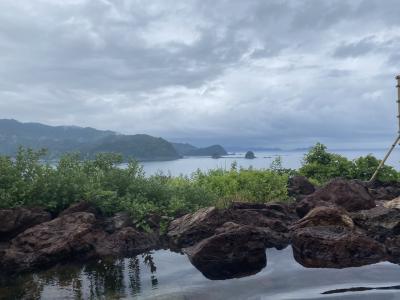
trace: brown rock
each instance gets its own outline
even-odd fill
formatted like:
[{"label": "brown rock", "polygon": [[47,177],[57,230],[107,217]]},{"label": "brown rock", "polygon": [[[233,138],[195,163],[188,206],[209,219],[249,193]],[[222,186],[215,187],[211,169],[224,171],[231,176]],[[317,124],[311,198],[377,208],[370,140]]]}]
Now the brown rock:
[{"label": "brown rock", "polygon": [[310,211],[306,216],[295,223],[290,229],[295,230],[302,228],[310,227],[323,226],[341,226],[349,229],[353,229],[354,225],[353,221],[348,213],[343,209],[335,207],[325,207],[317,207]]},{"label": "brown rock", "polygon": [[251,226],[243,226],[231,223],[225,225],[217,234],[204,240],[192,247],[184,249],[191,262],[198,270],[202,272],[204,276],[210,279],[222,279],[237,278],[254,274],[258,272],[266,266],[265,242],[266,236],[264,231]]},{"label": "brown rock", "polygon": [[262,209],[217,209],[213,207],[201,209],[194,213],[186,215],[171,222],[168,229],[167,236],[169,240],[171,248],[177,249],[191,246],[200,241],[213,235],[215,230],[227,222],[233,222],[242,225],[248,225],[266,228],[282,233],[288,233],[288,223],[291,219],[280,211],[266,207]]},{"label": "brown rock", "polygon": [[2,209],[0,211],[0,241],[8,240],[14,237],[20,233],[31,227],[41,223],[49,221],[51,219],[51,215],[47,212],[42,209],[38,208],[22,208]]},{"label": "brown rock", "polygon": [[400,210],[395,208],[388,208],[381,206],[379,206],[372,209],[358,212],[352,214],[352,217],[355,224],[365,230],[366,234],[371,237],[381,242],[385,242],[386,238],[395,236],[400,234]]},{"label": "brown rock", "polygon": [[59,261],[69,259],[80,259],[85,258],[92,247],[86,242],[84,237],[93,230],[96,219],[94,215],[90,213],[80,212],[82,213],[72,213],[45,223],[40,224],[30,228],[13,239],[10,246],[5,252],[3,259],[4,264],[7,269],[16,271],[19,270],[26,270],[34,268],[47,266]]},{"label": "brown rock", "polygon": [[289,196],[294,197],[297,199],[302,198],[307,195],[309,195],[315,192],[315,188],[314,186],[306,177],[302,176],[294,176],[289,178],[288,183],[288,192]]},{"label": "brown rock", "polygon": [[70,214],[78,212],[85,212],[90,213],[97,217],[98,216],[100,215],[100,212],[92,203],[84,201],[83,201],[73,204],[59,214],[59,217]]},{"label": "brown rock", "polygon": [[368,237],[358,233],[349,230],[343,227],[325,226],[309,227],[300,229],[295,231],[292,237],[292,242],[293,252],[295,260],[305,267],[316,268],[336,268],[355,267],[375,263],[386,260],[386,251],[383,245]]},{"label": "brown rock", "polygon": [[[301,218],[304,213],[308,213],[307,209],[311,209],[318,206],[323,205],[327,203],[342,207],[350,212],[368,209],[370,209],[376,206],[374,200],[368,192],[367,188],[359,181],[353,180],[334,179],[326,184],[325,186],[308,196],[299,203],[299,209],[295,208]],[[307,205],[303,204],[307,203]]]}]

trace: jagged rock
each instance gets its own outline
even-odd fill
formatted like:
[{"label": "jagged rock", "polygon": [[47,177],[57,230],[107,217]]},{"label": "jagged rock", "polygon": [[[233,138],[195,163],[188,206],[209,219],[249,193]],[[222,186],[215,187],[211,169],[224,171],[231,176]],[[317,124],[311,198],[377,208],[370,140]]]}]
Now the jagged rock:
[{"label": "jagged rock", "polygon": [[2,209],[0,211],[0,241],[9,240],[30,227],[34,226],[41,223],[49,221],[51,217],[50,213],[47,212],[42,209],[38,208],[22,208]]},{"label": "jagged rock", "polygon": [[191,246],[200,241],[213,235],[215,230],[227,222],[234,222],[241,225],[248,225],[267,228],[282,233],[288,233],[288,223],[291,218],[275,208],[266,206],[262,209],[218,209],[213,207],[201,209],[192,214],[188,214],[171,222],[168,229],[167,236],[169,240],[171,248],[178,249]]},{"label": "jagged rock", "polygon": [[100,212],[92,203],[84,201],[83,201],[73,204],[59,214],[59,217],[70,214],[78,212],[85,212],[90,213],[97,217],[98,216],[100,215]]},{"label": "jagged rock", "polygon": [[400,183],[398,182],[385,182],[375,181],[372,183],[368,183],[367,186],[369,189],[369,191],[373,198],[377,200],[390,200],[400,196]]},{"label": "jagged rock", "polygon": [[93,230],[96,220],[95,216],[91,213],[79,212],[69,214],[35,226],[25,231],[12,240],[10,246],[5,252],[3,259],[3,264],[6,269],[15,271],[24,270],[47,266],[65,259],[75,259],[84,258],[91,250],[91,246],[85,241],[84,237]]},{"label": "jagged rock", "polygon": [[400,197],[398,197],[394,199],[389,201],[385,201],[383,202],[383,206],[390,209],[400,209]]},{"label": "jagged rock", "polygon": [[353,229],[354,225],[353,221],[348,213],[343,209],[336,207],[325,207],[317,207],[312,210],[304,217],[298,221],[292,226],[289,228],[292,230],[296,230],[301,228],[321,226],[341,226],[349,229]]},{"label": "jagged rock", "polygon": [[8,247],[3,253],[2,263],[4,270],[14,272],[23,271],[50,266],[63,261],[74,260],[83,260],[95,257],[135,255],[147,250],[154,249],[157,245],[157,238],[153,235],[139,232],[132,227],[114,228],[114,233],[110,234],[105,231],[102,227],[102,223],[96,218],[94,214],[86,212],[71,212],[48,222],[42,223],[26,230],[13,239]]},{"label": "jagged rock", "polygon": [[321,188],[305,198],[299,203],[296,209],[300,217],[304,216],[304,213],[308,213],[308,211],[315,207],[323,205],[327,205],[327,203],[342,207],[350,212],[362,210],[366,209],[370,209],[376,206],[374,200],[368,192],[367,188],[360,182],[356,180],[352,180],[334,179]]},{"label": "jagged rock", "polygon": [[308,227],[295,230],[292,236],[292,245],[294,257],[297,262],[306,267],[315,268],[338,268],[353,267],[376,263],[380,261],[386,260],[387,256],[385,247],[373,239],[340,226],[319,226],[315,227]]},{"label": "jagged rock", "polygon": [[301,199],[305,197],[303,196],[309,195],[316,191],[314,186],[306,177],[302,176],[294,176],[289,178],[288,183],[288,195],[297,199]]},{"label": "jagged rock", "polygon": [[352,218],[355,224],[365,230],[366,234],[371,237],[381,242],[385,242],[386,238],[395,236],[400,234],[400,210],[395,208],[388,208],[381,206],[379,206],[372,209],[358,212],[352,214]]},{"label": "jagged rock", "polygon": [[103,226],[105,231],[109,233],[113,233],[116,231],[128,226],[132,226],[132,219],[128,213],[122,212],[118,212],[120,213],[117,213],[113,216],[106,219],[105,220]]},{"label": "jagged rock", "polygon": [[266,266],[265,240],[267,239],[267,235],[264,230],[251,226],[244,226],[232,223],[228,223],[213,236],[203,240],[199,243],[192,247],[184,249],[191,262],[198,270],[202,272],[204,276],[210,279],[222,279],[237,278],[254,274],[258,272]]},{"label": "jagged rock", "polygon": [[[297,262],[306,267],[324,268],[340,268],[365,265],[378,262],[386,259],[386,250],[383,244],[376,241],[363,233],[364,232],[356,227],[356,221],[352,219],[353,214],[351,215],[342,208],[334,207],[317,207],[312,210],[303,218],[290,227],[292,231],[292,245],[294,256]],[[362,211],[357,214],[362,214]]]},{"label": "jagged rock", "polygon": [[95,255],[100,257],[109,256],[132,256],[156,248],[158,243],[156,235],[140,232],[131,227],[125,227],[116,231],[111,235],[102,231],[98,231],[86,237],[87,241],[95,247]]}]

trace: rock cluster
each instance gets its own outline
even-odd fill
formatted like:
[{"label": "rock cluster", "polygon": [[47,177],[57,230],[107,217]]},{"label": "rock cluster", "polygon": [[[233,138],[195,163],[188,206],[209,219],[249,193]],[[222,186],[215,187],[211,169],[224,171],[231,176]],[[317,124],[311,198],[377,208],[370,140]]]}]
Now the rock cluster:
[{"label": "rock cluster", "polygon": [[127,214],[122,212],[106,218],[92,205],[82,202],[72,206],[52,220],[50,214],[40,209],[19,208],[0,210],[0,262],[3,270],[15,272],[46,267],[63,261],[80,260],[110,256],[133,256],[143,252],[161,247],[160,241],[164,241],[162,247],[185,253],[193,265],[209,279],[238,278],[256,273],[267,265],[266,248],[282,249],[291,244],[295,260],[306,267],[340,268],[360,266],[385,260],[400,264],[400,196],[400,188],[397,183],[392,185],[375,184],[371,185],[355,180],[336,179],[317,189],[305,177],[294,177],[289,180],[288,192],[296,200],[292,203],[253,203],[235,202],[229,207],[224,209],[212,207],[204,208],[171,221],[164,237],[158,234],[160,216],[148,216],[156,234],[144,233],[135,228]]},{"label": "rock cluster", "polygon": [[[29,220],[33,226],[13,237],[0,248],[0,258],[2,266],[2,271],[7,271],[17,272],[46,267],[60,262],[74,260],[85,260],[91,258],[110,256],[123,256],[134,255],[156,247],[158,242],[157,237],[153,235],[140,232],[132,227],[126,216],[117,215],[111,218],[103,218],[98,215],[96,209],[86,203],[78,203],[65,211],[58,217],[52,220],[45,212],[37,209],[26,209],[23,214],[25,220]],[[21,214],[20,209],[7,210],[9,217],[3,228],[3,236],[9,236],[15,232],[20,231],[21,226],[27,222],[15,222]],[[37,221],[32,224],[32,220]]]}]

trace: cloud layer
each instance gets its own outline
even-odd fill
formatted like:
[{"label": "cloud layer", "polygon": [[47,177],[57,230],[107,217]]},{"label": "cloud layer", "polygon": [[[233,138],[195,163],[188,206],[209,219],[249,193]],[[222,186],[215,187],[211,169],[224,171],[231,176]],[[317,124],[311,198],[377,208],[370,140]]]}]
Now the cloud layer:
[{"label": "cloud layer", "polygon": [[256,1],[222,1],[201,0],[197,1],[51,0],[2,0],[0,4],[0,118],[13,118],[23,121],[36,121],[54,125],[69,124],[115,130],[124,133],[146,133],[178,141],[189,141],[199,145],[218,142],[230,146],[302,147],[320,141],[336,147],[368,147],[385,146],[395,135],[397,130],[394,75],[400,70],[400,7],[396,0]]}]

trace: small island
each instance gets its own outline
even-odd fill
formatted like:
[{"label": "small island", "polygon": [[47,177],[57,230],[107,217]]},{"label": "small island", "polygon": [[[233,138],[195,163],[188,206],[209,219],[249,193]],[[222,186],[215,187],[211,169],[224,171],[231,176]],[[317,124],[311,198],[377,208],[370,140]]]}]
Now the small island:
[{"label": "small island", "polygon": [[248,159],[254,159],[255,157],[255,155],[253,151],[247,151],[245,155],[245,158]]}]

